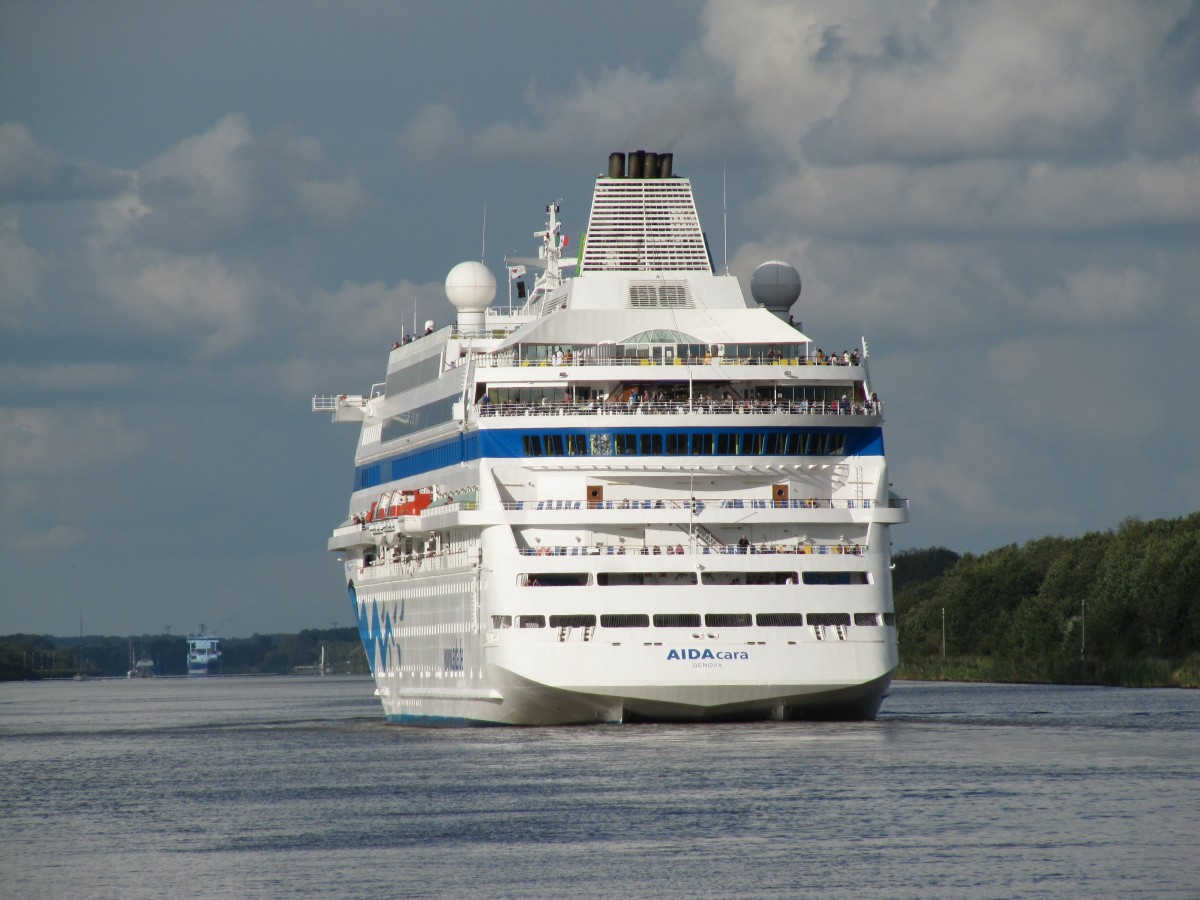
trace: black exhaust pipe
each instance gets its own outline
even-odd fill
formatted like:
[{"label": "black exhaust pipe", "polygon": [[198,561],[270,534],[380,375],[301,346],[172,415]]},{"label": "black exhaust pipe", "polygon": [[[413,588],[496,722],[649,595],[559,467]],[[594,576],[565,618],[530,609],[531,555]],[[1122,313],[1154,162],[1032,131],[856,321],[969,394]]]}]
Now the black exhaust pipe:
[{"label": "black exhaust pipe", "polygon": [[646,153],[643,149],[630,153],[629,158],[628,177],[632,179],[640,179],[644,177],[644,165]]}]

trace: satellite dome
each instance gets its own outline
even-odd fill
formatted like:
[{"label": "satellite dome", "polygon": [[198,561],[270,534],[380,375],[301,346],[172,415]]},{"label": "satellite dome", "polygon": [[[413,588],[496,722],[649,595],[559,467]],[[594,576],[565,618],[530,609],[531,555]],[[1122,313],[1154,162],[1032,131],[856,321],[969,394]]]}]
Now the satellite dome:
[{"label": "satellite dome", "polygon": [[456,265],[449,273],[445,282],[445,292],[448,299],[460,313],[460,319],[462,313],[482,313],[490,305],[496,294],[496,279],[492,272],[480,262],[468,261]]},{"label": "satellite dome", "polygon": [[798,271],[786,262],[776,260],[763,263],[753,273],[751,279],[751,294],[755,301],[765,308],[780,316],[786,316],[801,293],[801,280]]}]

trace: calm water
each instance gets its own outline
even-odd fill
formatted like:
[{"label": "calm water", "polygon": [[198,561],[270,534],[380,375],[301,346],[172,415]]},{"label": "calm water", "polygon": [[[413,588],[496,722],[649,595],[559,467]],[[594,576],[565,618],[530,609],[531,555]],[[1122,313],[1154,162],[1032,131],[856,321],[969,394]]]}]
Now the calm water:
[{"label": "calm water", "polygon": [[876,723],[594,727],[563,729],[414,730],[385,726],[369,680],[347,678],[225,678],[0,685],[0,897],[554,896],[876,896],[881,897],[1200,896],[1200,692],[898,683]]}]

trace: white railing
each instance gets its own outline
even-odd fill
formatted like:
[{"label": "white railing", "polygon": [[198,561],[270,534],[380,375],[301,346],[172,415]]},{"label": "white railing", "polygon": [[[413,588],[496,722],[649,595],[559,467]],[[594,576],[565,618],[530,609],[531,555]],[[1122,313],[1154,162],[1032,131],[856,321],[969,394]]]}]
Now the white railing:
[{"label": "white railing", "polygon": [[377,559],[370,565],[359,567],[359,577],[369,580],[405,576],[414,576],[468,566],[472,560],[472,554],[465,550],[433,552],[402,556],[397,560]]},{"label": "white railing", "polygon": [[[851,499],[799,498],[786,500],[746,499],[710,499],[698,498],[693,501],[686,499],[630,499],[593,501],[570,499],[503,501],[498,506],[507,511],[539,512],[585,510],[643,511],[650,510],[686,510],[691,506],[693,514],[700,515],[707,509],[763,510],[778,509],[869,509],[883,507],[890,508],[909,508],[909,499],[893,498],[883,504],[870,499]],[[409,517],[422,518],[479,509],[478,501],[457,501],[451,503],[428,507],[415,514],[392,516],[377,514],[369,521],[353,522],[333,529],[333,537],[340,537],[365,532],[392,531],[388,525]]]},{"label": "white railing", "polygon": [[818,401],[785,402],[744,400],[732,401],[695,400],[586,403],[571,402],[530,404],[513,402],[497,403],[481,403],[477,406],[479,417],[594,415],[869,415],[877,416],[883,413],[883,401],[828,402]]},{"label": "white railing", "polygon": [[802,357],[782,357],[772,358],[765,356],[747,357],[731,356],[677,357],[665,360],[636,357],[605,357],[581,354],[573,354],[571,359],[558,362],[548,357],[521,357],[510,352],[499,355],[478,355],[475,359],[476,365],[482,368],[499,367],[537,367],[568,368],[576,366],[700,366],[723,365],[772,366],[859,366],[862,362],[847,362],[841,357],[826,357],[821,361],[816,356]]},{"label": "white railing", "polygon": [[783,545],[753,544],[746,546],[735,544],[724,544],[712,547],[696,545],[692,550],[685,543],[662,545],[645,545],[641,544],[588,546],[541,546],[534,548],[517,548],[521,556],[573,557],[622,555],[631,556],[714,555],[841,555],[864,556],[866,548],[858,544],[829,544]]},{"label": "white railing", "polygon": [[870,499],[847,499],[801,498],[782,500],[731,498],[713,499],[698,498],[694,501],[687,499],[631,499],[592,501],[568,499],[556,499],[501,502],[501,507],[507,510],[523,511],[592,510],[641,510],[668,509],[685,510],[693,506],[693,512],[698,515],[708,508],[735,509],[868,509],[883,506],[890,508],[907,508],[909,500],[896,498],[884,504]]},{"label": "white railing", "polygon": [[365,408],[368,399],[360,395],[314,395],[312,399],[312,412],[336,412],[338,408],[346,406]]}]

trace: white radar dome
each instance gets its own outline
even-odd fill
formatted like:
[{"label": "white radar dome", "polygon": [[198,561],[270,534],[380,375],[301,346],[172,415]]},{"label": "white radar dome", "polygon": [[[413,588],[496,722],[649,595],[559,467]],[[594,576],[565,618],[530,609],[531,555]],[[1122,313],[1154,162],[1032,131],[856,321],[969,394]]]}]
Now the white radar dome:
[{"label": "white radar dome", "polygon": [[798,271],[786,262],[776,260],[763,263],[753,273],[751,279],[751,294],[755,301],[765,308],[782,317],[787,315],[791,307],[799,297],[801,292],[801,280]]},{"label": "white radar dome", "polygon": [[449,273],[445,282],[445,292],[448,299],[460,312],[481,312],[489,306],[495,297],[497,284],[494,274],[480,262],[468,261],[456,265]]}]

